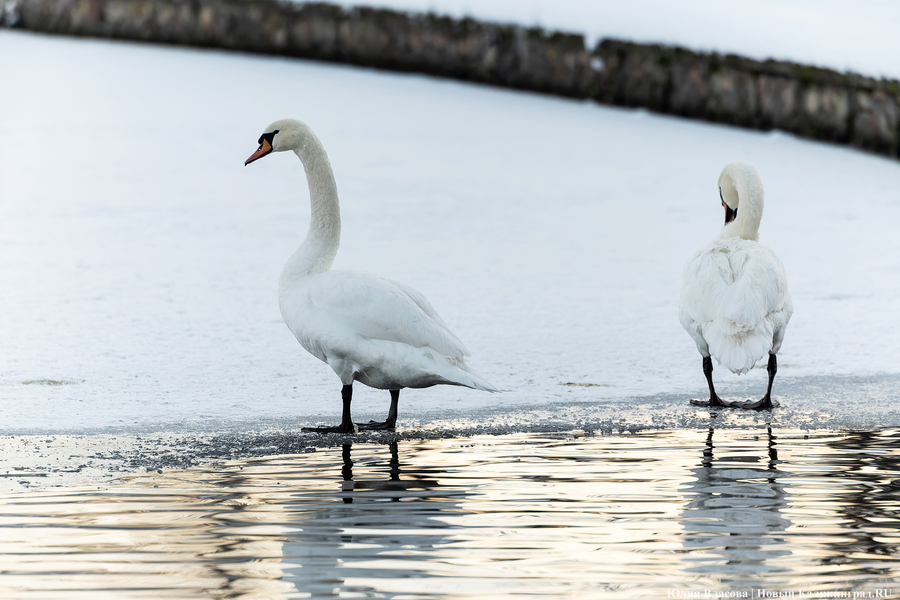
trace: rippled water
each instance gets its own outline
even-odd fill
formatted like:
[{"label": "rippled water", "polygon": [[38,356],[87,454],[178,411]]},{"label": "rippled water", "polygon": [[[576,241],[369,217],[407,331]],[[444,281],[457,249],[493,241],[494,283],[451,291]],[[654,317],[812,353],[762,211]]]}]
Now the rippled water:
[{"label": "rippled water", "polygon": [[672,431],[590,437],[527,434],[377,445],[361,443],[304,454],[224,463],[214,466],[136,476],[108,485],[0,495],[0,593],[17,598],[505,598],[515,597],[602,598],[707,597],[706,590],[768,598],[776,592],[802,597],[839,597],[838,591],[857,591],[859,597],[900,597],[900,525],[897,494],[900,490],[900,431],[824,433],[762,430]]}]

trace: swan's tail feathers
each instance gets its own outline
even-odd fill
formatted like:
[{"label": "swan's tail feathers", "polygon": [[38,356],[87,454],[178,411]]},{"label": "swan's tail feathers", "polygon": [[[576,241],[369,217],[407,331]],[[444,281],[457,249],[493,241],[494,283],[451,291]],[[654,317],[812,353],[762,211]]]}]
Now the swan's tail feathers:
[{"label": "swan's tail feathers", "polygon": [[471,381],[467,386],[479,390],[495,393],[500,391],[499,389],[483,378],[473,373],[469,372],[469,374]]},{"label": "swan's tail feathers", "polygon": [[479,390],[491,392],[497,392],[501,391],[485,379],[471,370],[463,361],[451,358],[447,360],[452,366],[454,371],[452,380],[455,384]]},{"label": "swan's tail feathers", "polygon": [[730,328],[725,331],[712,322],[704,333],[704,337],[708,343],[710,354],[717,359],[720,365],[723,365],[733,372],[740,375],[749,372],[757,362],[768,354],[772,347],[773,334],[770,327],[759,327],[755,330],[729,334]]},{"label": "swan's tail feathers", "polygon": [[766,315],[771,309],[771,301],[767,294],[767,289],[749,275],[745,275],[728,288],[721,300],[716,321],[720,328],[728,335],[738,335],[757,328],[763,321]]}]

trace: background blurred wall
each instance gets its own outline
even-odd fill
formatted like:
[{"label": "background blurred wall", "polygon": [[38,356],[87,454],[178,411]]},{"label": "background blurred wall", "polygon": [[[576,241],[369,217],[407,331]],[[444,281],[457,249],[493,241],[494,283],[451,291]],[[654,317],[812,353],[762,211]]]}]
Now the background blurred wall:
[{"label": "background blurred wall", "polygon": [[771,60],[762,62],[736,56],[698,53],[682,48],[604,40],[592,50],[585,47],[584,36],[424,14],[412,14],[360,7],[348,10],[324,3],[293,4],[267,0],[10,0],[0,7],[0,23],[35,31],[219,48],[326,60],[394,70],[411,71],[642,108],[654,111],[760,129],[777,128],[807,137],[851,145],[894,157],[900,155],[900,82]]}]

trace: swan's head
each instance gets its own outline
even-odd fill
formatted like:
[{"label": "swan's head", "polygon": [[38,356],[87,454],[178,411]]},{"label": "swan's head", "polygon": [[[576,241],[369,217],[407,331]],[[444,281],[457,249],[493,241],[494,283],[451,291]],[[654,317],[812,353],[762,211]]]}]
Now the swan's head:
[{"label": "swan's head", "polygon": [[745,183],[758,183],[761,190],[761,179],[754,167],[747,163],[740,161],[735,161],[725,166],[722,171],[718,180],[718,184],[720,199],[725,211],[725,224],[730,223],[736,218],[739,206],[739,195],[737,185],[738,180]]},{"label": "swan's head", "polygon": [[310,128],[303,122],[293,119],[281,119],[270,124],[258,140],[259,147],[245,162],[245,166],[273,152],[296,150],[302,147],[305,141],[311,133]]}]

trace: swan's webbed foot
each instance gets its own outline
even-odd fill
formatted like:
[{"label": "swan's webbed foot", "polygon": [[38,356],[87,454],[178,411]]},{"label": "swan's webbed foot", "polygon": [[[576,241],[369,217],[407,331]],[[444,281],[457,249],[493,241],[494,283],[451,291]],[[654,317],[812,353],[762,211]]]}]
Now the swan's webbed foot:
[{"label": "swan's webbed foot", "polygon": [[348,425],[342,424],[335,427],[307,427],[301,428],[301,432],[310,433],[333,433],[350,434],[355,433],[355,429],[352,423]]},{"label": "swan's webbed foot", "polygon": [[722,401],[719,397],[709,400],[690,399],[690,403],[693,405],[714,408],[733,408],[759,411],[772,409],[779,406],[779,403],[767,396],[757,401],[748,400],[744,401]]},{"label": "swan's webbed foot", "polygon": [[398,413],[399,390],[390,390],[391,402],[388,417],[384,422],[378,422],[371,420],[367,423],[357,423],[360,430],[383,431],[395,431],[395,429]]},{"label": "swan's webbed foot", "polygon": [[395,431],[396,421],[390,421],[378,422],[371,420],[367,423],[356,423],[360,431],[366,430],[391,431]]},{"label": "swan's webbed foot", "polygon": [[768,394],[761,399],[757,401],[748,400],[744,401],[734,402],[727,403],[730,407],[748,410],[755,410],[757,411],[770,410],[780,405],[777,401],[773,401]]},{"label": "swan's webbed foot", "polygon": [[707,407],[712,408],[724,408],[730,406],[723,401],[716,395],[712,395],[709,400],[695,399],[691,399],[690,404],[697,406]]}]

